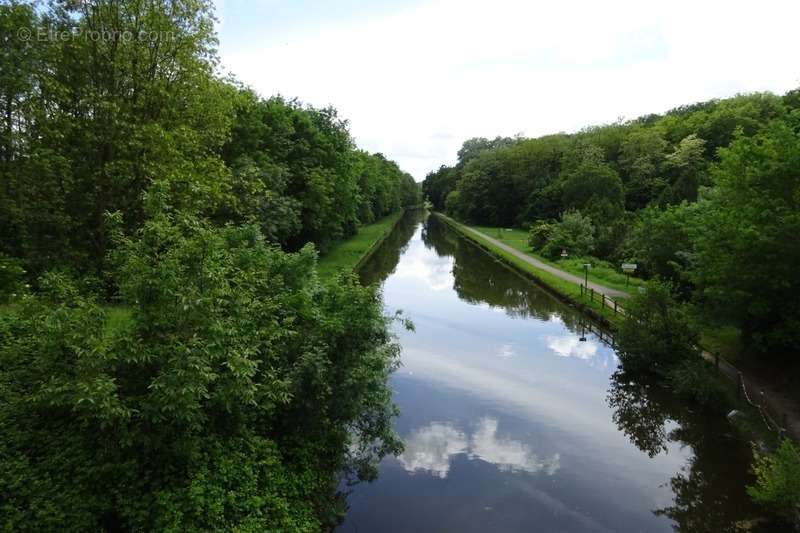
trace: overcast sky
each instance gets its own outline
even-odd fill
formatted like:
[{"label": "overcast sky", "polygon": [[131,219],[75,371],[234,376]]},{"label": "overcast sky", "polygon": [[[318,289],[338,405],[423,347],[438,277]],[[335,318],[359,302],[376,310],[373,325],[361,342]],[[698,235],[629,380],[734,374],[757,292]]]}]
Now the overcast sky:
[{"label": "overcast sky", "polygon": [[318,106],[334,105],[350,123],[351,132],[361,148],[386,155],[419,180],[442,164],[453,164],[462,141],[475,136],[535,136],[664,111],[674,106],[742,92],[767,91],[782,93],[800,85],[800,2],[763,0],[746,2],[563,1],[540,2],[526,1],[415,0],[404,2],[385,0],[259,0],[216,0],[221,59],[225,69],[266,97],[278,93]]}]

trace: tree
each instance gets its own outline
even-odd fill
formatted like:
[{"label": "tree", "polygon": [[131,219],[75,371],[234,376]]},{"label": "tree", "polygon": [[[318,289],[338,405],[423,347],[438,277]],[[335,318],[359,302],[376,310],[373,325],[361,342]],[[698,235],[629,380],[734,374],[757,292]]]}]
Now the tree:
[{"label": "tree", "polygon": [[377,459],[400,448],[391,426],[394,409],[386,379],[397,364],[399,352],[389,333],[379,294],[346,275],[328,288],[317,281],[312,247],[290,255],[268,245],[256,227],[214,227],[196,218],[163,207],[170,185],[161,183],[147,195],[149,217],[134,239],[117,231],[114,261],[126,315],[112,324],[107,310],[84,298],[66,276],[48,273],[41,282],[42,294],[27,298],[0,322],[0,500],[0,522],[16,530],[195,530],[238,529],[318,531],[327,525],[338,474],[345,470],[360,478],[371,479]]},{"label": "tree", "polygon": [[594,236],[595,228],[590,219],[579,212],[572,210],[564,213],[559,222],[553,225],[549,238],[541,253],[554,259],[559,256],[563,249],[573,256],[583,256],[591,254],[594,248]]},{"label": "tree", "polygon": [[639,210],[656,198],[665,184],[661,174],[668,144],[658,130],[651,128],[638,128],[629,133],[621,144],[619,161],[622,177],[625,187],[625,207],[630,210]]},{"label": "tree", "polygon": [[671,284],[659,281],[648,282],[646,292],[635,295],[625,302],[625,319],[616,336],[619,355],[627,372],[648,372],[664,379],[679,363],[699,356],[695,349],[698,334],[690,319],[686,306],[679,304],[673,294]]},{"label": "tree", "polygon": [[783,439],[777,449],[771,454],[764,454],[756,452],[754,471],[756,475],[756,483],[747,488],[748,494],[758,503],[772,510],[789,523],[796,523],[800,518],[800,450],[794,445],[790,439]]},{"label": "tree", "polygon": [[668,206],[662,209],[652,205],[638,212],[638,217],[627,237],[625,246],[627,258],[639,264],[640,274],[649,277],[659,277],[672,283],[677,288],[688,285],[687,272],[692,251],[692,243],[690,235],[690,227],[695,211],[687,203],[676,206]]},{"label": "tree", "polygon": [[553,231],[553,225],[547,222],[539,222],[533,225],[532,225],[529,231],[528,244],[533,251],[538,250],[543,248],[551,238]]},{"label": "tree", "polygon": [[596,223],[604,225],[613,221],[621,216],[624,206],[624,191],[622,182],[618,174],[600,159],[593,151],[583,156],[583,161],[565,175],[562,187],[562,191],[564,206],[569,209],[577,209],[590,216]]},{"label": "tree", "polygon": [[681,140],[672,153],[668,154],[665,159],[664,166],[669,181],[668,185],[661,195],[660,200],[662,204],[677,204],[683,201],[696,201],[699,186],[706,184],[704,173],[706,162],[704,158],[704,151],[705,141],[693,134]]},{"label": "tree", "polygon": [[747,346],[774,357],[781,357],[794,352],[800,339],[800,305],[798,298],[788,297],[800,289],[796,268],[800,257],[800,245],[796,237],[800,231],[800,136],[784,123],[774,123],[764,132],[753,137],[740,137],[727,148],[720,150],[720,162],[712,167],[711,174],[715,186],[699,202],[697,224],[693,226],[692,235],[695,249],[692,279],[697,285],[700,299],[709,309],[711,315],[730,320],[742,330]]}]

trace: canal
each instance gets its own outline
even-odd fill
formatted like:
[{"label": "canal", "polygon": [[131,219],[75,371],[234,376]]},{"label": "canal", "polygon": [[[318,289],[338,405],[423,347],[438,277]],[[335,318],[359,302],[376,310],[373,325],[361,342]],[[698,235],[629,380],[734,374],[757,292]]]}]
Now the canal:
[{"label": "canal", "polygon": [[410,212],[360,273],[364,282],[381,284],[388,313],[399,309],[415,324],[415,331],[396,330],[402,347],[402,366],[390,379],[395,401],[402,412],[395,425],[406,446],[402,456],[383,459],[377,481],[355,485],[348,496],[348,516],[337,532],[499,531],[588,532],[733,532],[757,514],[743,488],[749,481],[749,445],[723,418],[697,414],[659,388],[621,372],[616,352],[588,330],[582,316],[492,259],[434,217]]}]

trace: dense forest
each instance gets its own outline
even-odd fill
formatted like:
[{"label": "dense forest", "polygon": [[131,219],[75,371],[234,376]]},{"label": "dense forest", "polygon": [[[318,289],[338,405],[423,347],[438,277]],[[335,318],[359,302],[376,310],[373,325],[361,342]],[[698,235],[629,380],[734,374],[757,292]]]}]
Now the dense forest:
[{"label": "dense forest", "polygon": [[555,134],[532,139],[520,138],[472,139],[464,143],[454,167],[444,166],[426,177],[422,189],[435,208],[466,222],[492,226],[530,228],[530,244],[536,252],[556,259],[563,249],[573,256],[638,263],[640,276],[665,280],[680,301],[690,304],[695,317],[708,327],[725,326],[738,328],[746,351],[773,366],[794,364],[800,337],[800,300],[794,297],[800,287],[800,280],[795,271],[800,251],[800,129],[800,89],[781,96],[765,93],[749,94],[684,106],[659,115],[588,128],[573,134]]},{"label": "dense forest", "polygon": [[3,2],[0,8],[0,337],[0,519],[5,531],[112,531],[157,530],[317,531],[334,522],[343,508],[336,495],[340,475],[369,480],[376,459],[400,446],[391,426],[395,410],[385,381],[399,359],[379,294],[344,273],[333,284],[315,274],[316,256],[361,226],[420,201],[419,186],[390,159],[358,149],[334,108],[320,109],[278,96],[266,99],[219,72],[212,3],[205,0],[136,1],[92,0],[79,2]]}]

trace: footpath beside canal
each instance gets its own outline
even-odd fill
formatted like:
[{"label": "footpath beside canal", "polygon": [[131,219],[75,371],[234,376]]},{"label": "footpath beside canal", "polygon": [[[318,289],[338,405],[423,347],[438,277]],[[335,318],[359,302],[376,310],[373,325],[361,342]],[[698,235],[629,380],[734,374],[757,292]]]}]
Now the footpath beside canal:
[{"label": "footpath beside canal", "polygon": [[[616,306],[616,312],[606,304],[606,300],[628,298],[628,293],[589,281],[588,288],[601,297],[589,301],[583,288],[585,281],[579,277],[538,260],[476,229],[460,223],[440,213],[433,213],[468,239],[498,259],[605,326],[614,329],[622,317],[622,306]],[[736,383],[737,393],[759,412],[769,431],[783,432],[800,442],[800,406],[756,376],[746,375],[726,360],[703,349],[701,352],[704,358],[715,364],[721,373]]]},{"label": "footpath beside canal", "polygon": [[579,277],[538,260],[515,249],[498,240],[491,237],[480,231],[460,223],[440,213],[432,213],[446,223],[460,234],[512,269],[536,283],[561,300],[608,327],[614,329],[621,318],[623,312],[623,304],[618,304],[616,300],[622,300],[631,296],[626,292],[611,288],[589,280],[588,289],[584,289],[584,280]]}]

